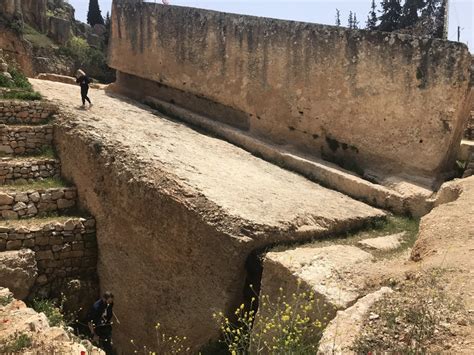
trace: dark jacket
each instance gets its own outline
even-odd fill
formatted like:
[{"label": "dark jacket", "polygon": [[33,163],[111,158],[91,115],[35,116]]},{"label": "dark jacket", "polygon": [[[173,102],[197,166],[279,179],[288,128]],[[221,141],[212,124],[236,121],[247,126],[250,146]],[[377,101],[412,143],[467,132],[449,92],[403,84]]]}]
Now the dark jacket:
[{"label": "dark jacket", "polygon": [[95,302],[90,311],[88,315],[88,322],[92,322],[95,326],[99,326],[107,324],[111,322],[113,314],[113,304],[107,304],[103,299],[99,299],[99,300]]},{"label": "dark jacket", "polygon": [[80,84],[82,90],[87,89],[89,88],[89,84],[93,83],[92,82],[92,78],[91,80],[87,75],[83,76],[79,76],[81,77],[77,78],[76,83]]}]

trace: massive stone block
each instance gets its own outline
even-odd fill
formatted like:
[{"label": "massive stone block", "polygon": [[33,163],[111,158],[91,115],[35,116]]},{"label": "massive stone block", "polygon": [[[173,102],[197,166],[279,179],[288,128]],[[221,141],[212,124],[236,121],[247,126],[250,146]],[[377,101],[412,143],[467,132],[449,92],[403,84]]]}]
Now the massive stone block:
[{"label": "massive stone block", "polygon": [[201,134],[182,124],[176,123],[133,104],[110,96],[101,90],[91,90],[91,95],[98,104],[91,110],[78,114],[74,86],[33,79],[36,90],[49,97],[55,97],[64,109],[64,118],[59,118],[55,131],[55,142],[61,160],[63,177],[77,185],[79,200],[97,220],[98,270],[102,291],[111,290],[116,296],[114,309],[121,323],[114,326],[114,342],[126,353],[132,353],[131,338],[138,344],[151,345],[156,341],[154,326],[159,321],[166,333],[187,336],[194,349],[219,336],[218,326],[211,315],[218,310],[228,313],[243,300],[247,275],[256,277],[246,270],[246,263],[252,252],[272,244],[306,240],[363,226],[367,222],[384,217],[385,213],[334,191],[329,190],[253,156],[245,151],[226,142]]},{"label": "massive stone block", "polygon": [[469,93],[469,69],[471,58],[466,46],[458,43],[379,32],[354,31],[328,26],[228,14],[182,7],[173,7],[147,3],[132,4],[116,1],[113,8],[110,65],[119,71],[117,89],[135,97],[154,96],[247,131],[253,135],[307,154],[336,162],[354,171],[369,173],[377,177],[393,174],[420,179],[427,185],[451,171],[467,116],[467,97]]}]

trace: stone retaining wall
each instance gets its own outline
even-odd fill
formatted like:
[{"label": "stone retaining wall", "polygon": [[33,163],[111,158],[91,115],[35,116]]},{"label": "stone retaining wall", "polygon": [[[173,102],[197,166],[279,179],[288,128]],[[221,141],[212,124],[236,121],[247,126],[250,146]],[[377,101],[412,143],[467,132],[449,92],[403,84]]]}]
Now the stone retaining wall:
[{"label": "stone retaining wall", "polygon": [[30,159],[26,160],[17,160],[13,161],[9,160],[4,160],[0,161],[0,184],[22,183],[31,182],[44,178],[58,178],[60,175],[60,162],[54,159],[45,159],[33,160]]},{"label": "stone retaining wall", "polygon": [[8,126],[4,125],[0,127],[0,138],[1,136],[0,152],[8,154],[22,155],[39,153],[43,149],[51,146],[53,137],[53,127],[49,125],[39,126]]},{"label": "stone retaining wall", "polygon": [[0,123],[19,124],[36,124],[44,122],[50,118],[50,117],[58,112],[58,108],[53,103],[38,101],[26,101],[2,100],[0,103]]},{"label": "stone retaining wall", "polygon": [[30,249],[34,251],[38,269],[38,277],[33,288],[33,294],[29,297],[40,295],[45,296],[54,291],[52,287],[76,277],[83,277],[89,279],[96,275],[97,251],[95,224],[94,219],[75,218],[62,222],[53,222],[44,225],[31,227],[19,226],[0,226],[0,251],[11,250]]},{"label": "stone retaining wall", "polygon": [[0,209],[1,213],[0,220],[16,219],[21,218],[28,218],[45,215],[52,212],[64,212],[71,209],[76,206],[76,196],[77,198],[76,188],[71,188],[54,188],[39,190],[35,190],[23,192],[3,191],[0,192]]}]

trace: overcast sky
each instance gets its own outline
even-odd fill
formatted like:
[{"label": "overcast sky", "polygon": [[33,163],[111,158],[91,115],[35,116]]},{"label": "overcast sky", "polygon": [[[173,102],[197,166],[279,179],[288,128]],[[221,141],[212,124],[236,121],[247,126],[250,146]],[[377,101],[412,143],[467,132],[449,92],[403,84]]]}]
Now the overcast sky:
[{"label": "overcast sky", "polygon": [[[341,20],[345,25],[350,11],[356,12],[361,25],[364,25],[370,8],[371,0],[167,0],[174,5],[189,6],[228,12],[268,17],[333,25],[335,21],[335,9],[338,8],[341,12]],[[449,39],[457,40],[457,27],[461,25],[461,41],[469,44],[472,53],[474,53],[474,0],[450,0],[449,27]],[[89,0],[68,0],[76,9],[76,18],[85,22]],[[110,11],[112,0],[99,0],[103,16]],[[375,1],[380,4],[380,0]],[[161,3],[161,0],[155,1]]]}]

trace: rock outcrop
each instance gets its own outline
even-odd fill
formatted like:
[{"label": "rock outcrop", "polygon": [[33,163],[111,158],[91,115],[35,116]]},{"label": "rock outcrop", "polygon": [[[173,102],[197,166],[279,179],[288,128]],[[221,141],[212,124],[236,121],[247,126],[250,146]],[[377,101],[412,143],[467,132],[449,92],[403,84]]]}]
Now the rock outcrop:
[{"label": "rock outcrop", "polygon": [[26,299],[30,293],[31,289],[35,283],[38,273],[35,254],[32,250],[27,249],[23,249],[18,251],[10,251],[0,252],[0,287],[5,287],[10,289],[16,298],[21,299]]},{"label": "rock outcrop", "polygon": [[[51,327],[45,314],[39,313],[28,307],[22,301],[16,300],[8,289],[0,287],[0,352],[9,352],[33,354],[78,354],[105,355],[105,353],[99,349],[94,347],[88,342],[81,343],[80,339],[76,339],[61,327]],[[24,339],[22,343],[23,347],[19,349],[18,338]],[[8,347],[16,344],[13,351]]]}]

